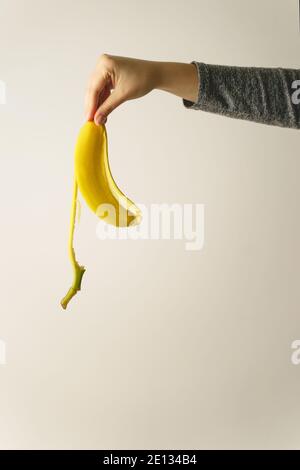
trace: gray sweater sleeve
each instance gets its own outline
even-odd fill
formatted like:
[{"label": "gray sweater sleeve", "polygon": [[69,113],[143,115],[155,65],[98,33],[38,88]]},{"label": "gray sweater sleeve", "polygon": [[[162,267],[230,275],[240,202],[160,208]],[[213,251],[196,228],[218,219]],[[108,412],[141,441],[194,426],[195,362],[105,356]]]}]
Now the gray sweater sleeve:
[{"label": "gray sweater sleeve", "polygon": [[296,69],[270,68],[223,66],[206,64],[193,61],[198,73],[199,85],[197,101],[193,102],[183,99],[183,103],[186,108],[205,111],[230,117],[283,127],[300,129],[300,90],[296,91],[300,84],[300,70]]}]

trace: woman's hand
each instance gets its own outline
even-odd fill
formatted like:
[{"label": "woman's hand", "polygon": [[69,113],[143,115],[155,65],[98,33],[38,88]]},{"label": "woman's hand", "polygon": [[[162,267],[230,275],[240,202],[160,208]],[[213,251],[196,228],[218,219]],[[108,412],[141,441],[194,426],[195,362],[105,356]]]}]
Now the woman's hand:
[{"label": "woman's hand", "polygon": [[178,96],[193,101],[197,100],[198,86],[198,77],[196,67],[192,64],[186,64],[178,63],[149,61],[103,54],[99,59],[95,69],[89,81],[85,99],[85,110],[87,120],[94,120],[96,124],[105,123],[108,115],[118,106],[122,103],[128,100],[142,97],[151,91],[155,88],[170,92]]},{"label": "woman's hand", "polygon": [[141,97],[152,91],[156,84],[156,68],[154,62],[102,54],[90,79],[85,99],[86,115],[88,120],[94,119],[95,123],[98,124],[105,122],[107,116],[118,106],[127,100]]}]

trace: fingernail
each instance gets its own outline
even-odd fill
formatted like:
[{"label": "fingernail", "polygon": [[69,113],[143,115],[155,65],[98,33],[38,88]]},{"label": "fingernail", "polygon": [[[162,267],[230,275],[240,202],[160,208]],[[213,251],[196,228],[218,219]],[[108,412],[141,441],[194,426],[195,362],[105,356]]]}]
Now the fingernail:
[{"label": "fingernail", "polygon": [[103,124],[105,121],[105,116],[103,114],[99,114],[97,118],[97,123],[99,124]]}]

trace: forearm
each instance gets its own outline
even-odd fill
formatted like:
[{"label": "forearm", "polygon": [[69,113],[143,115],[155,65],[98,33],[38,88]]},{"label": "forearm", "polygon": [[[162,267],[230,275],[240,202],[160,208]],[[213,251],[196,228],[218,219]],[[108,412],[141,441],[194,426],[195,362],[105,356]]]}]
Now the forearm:
[{"label": "forearm", "polygon": [[270,68],[223,66],[194,62],[190,64],[170,62],[155,62],[154,67],[156,80],[155,88],[169,92],[183,99],[183,103],[187,108],[205,111],[235,118],[267,124],[293,128],[300,128],[300,104],[294,103],[291,97],[295,91],[293,84],[296,80],[300,80],[300,70],[296,69]]}]

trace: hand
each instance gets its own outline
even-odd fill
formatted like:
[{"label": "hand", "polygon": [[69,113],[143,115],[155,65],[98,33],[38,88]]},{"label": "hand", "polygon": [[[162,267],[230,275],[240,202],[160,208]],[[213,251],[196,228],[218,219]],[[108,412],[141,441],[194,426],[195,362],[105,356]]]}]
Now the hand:
[{"label": "hand", "polygon": [[95,69],[89,81],[85,99],[85,110],[87,120],[94,120],[96,124],[105,123],[109,114],[118,106],[125,101],[141,97],[152,91],[155,88],[169,92],[175,95],[193,102],[197,101],[199,86],[199,80],[197,70],[194,64],[190,64],[171,62],[161,62],[122,57],[103,54],[99,59]]},{"label": "hand", "polygon": [[96,124],[105,123],[108,115],[118,106],[127,100],[138,98],[145,95],[155,88],[158,74],[158,68],[155,62],[130,58],[114,56],[103,54],[99,59],[95,69],[89,81],[85,99],[85,111],[87,120],[94,120]]}]

